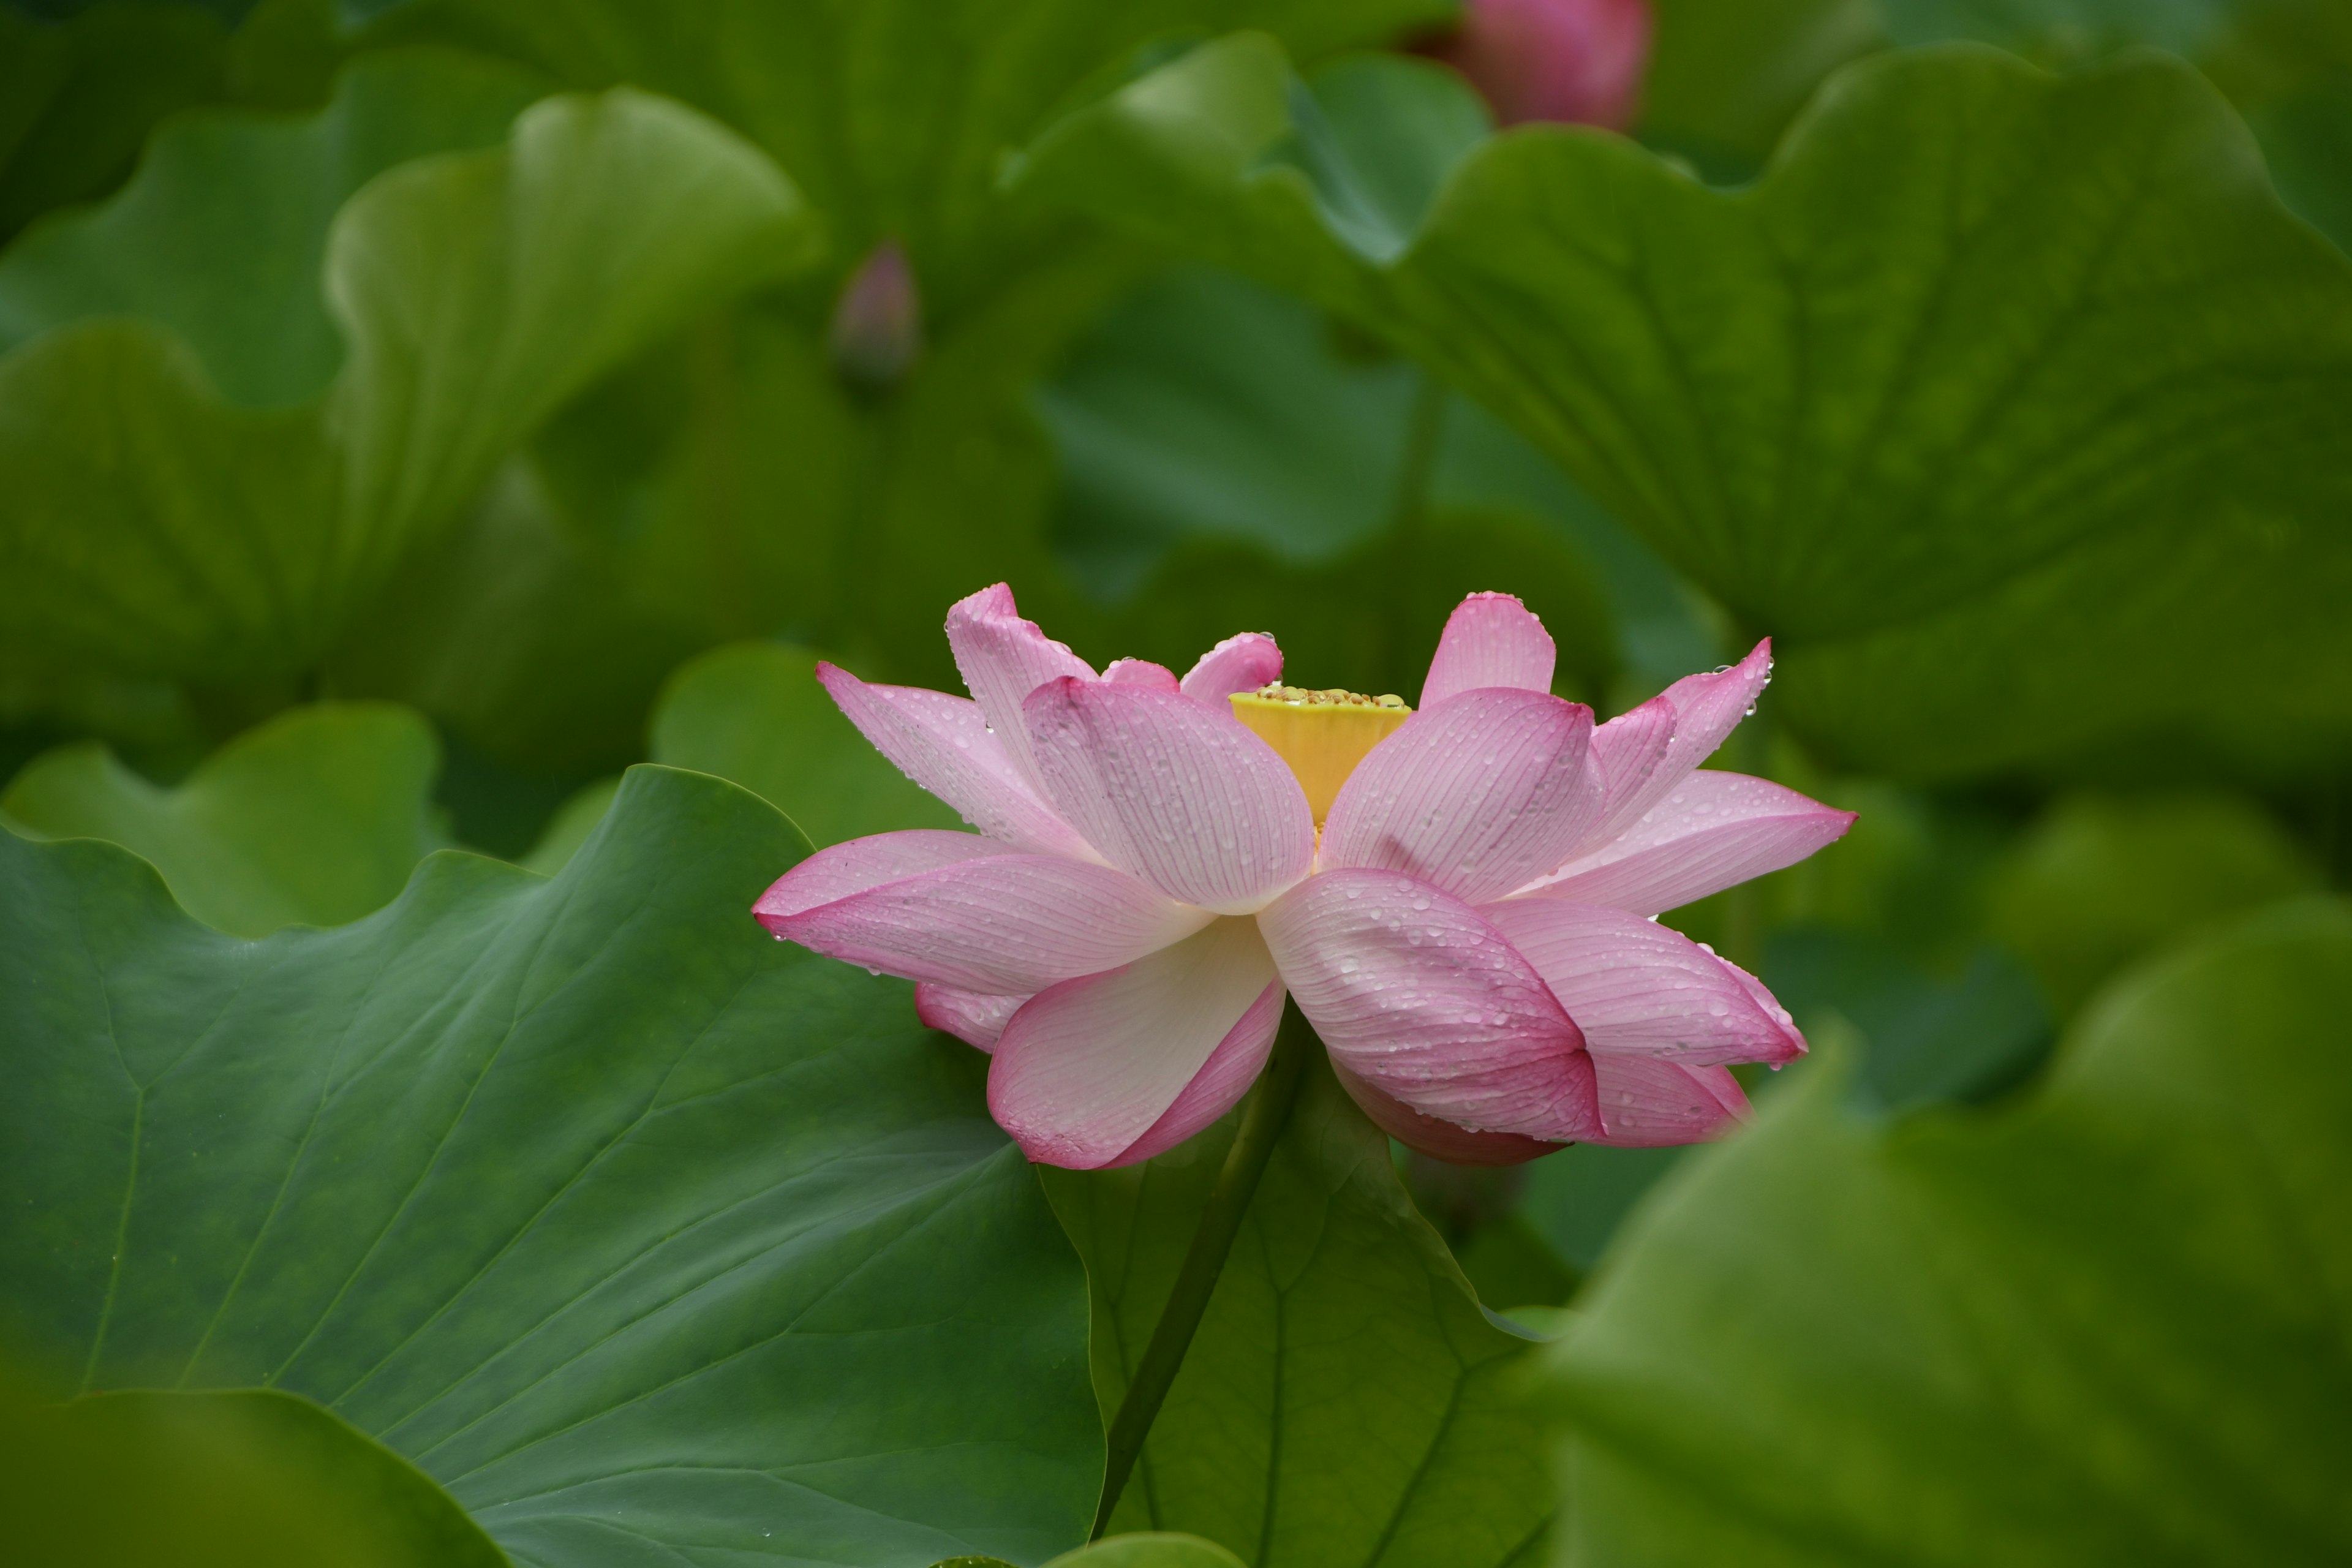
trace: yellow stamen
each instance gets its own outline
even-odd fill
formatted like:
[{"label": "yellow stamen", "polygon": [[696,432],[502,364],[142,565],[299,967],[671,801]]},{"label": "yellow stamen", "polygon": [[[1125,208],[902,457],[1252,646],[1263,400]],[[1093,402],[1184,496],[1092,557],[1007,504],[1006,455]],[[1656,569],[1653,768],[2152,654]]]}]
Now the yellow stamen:
[{"label": "yellow stamen", "polygon": [[1299,781],[1319,827],[1347,777],[1369,752],[1411,717],[1412,711],[1394,694],[1373,697],[1339,689],[1314,690],[1273,684],[1254,692],[1234,693],[1229,700],[1237,717],[1279,753]]}]

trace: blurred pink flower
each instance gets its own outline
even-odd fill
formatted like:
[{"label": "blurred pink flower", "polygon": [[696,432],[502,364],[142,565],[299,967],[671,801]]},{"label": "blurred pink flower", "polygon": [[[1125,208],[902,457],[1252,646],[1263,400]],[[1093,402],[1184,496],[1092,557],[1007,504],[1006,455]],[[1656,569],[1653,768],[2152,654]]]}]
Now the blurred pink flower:
[{"label": "blurred pink flower", "polygon": [[1412,1147],[1459,1163],[1509,1163],[1570,1141],[1650,1146],[1706,1139],[1746,1110],[1727,1063],[1789,1060],[1805,1042],[1761,983],[1650,917],[1805,857],[1844,833],[1853,817],[1764,780],[1697,769],[1754,702],[1769,674],[1768,643],[1729,669],[1694,676],[1598,729],[1588,708],[1549,695],[1555,647],[1536,617],[1507,595],[1472,595],[1450,618],[1414,713],[1391,700],[1275,689],[1282,657],[1271,637],[1247,633],[1217,645],[1181,679],[1161,666],[1123,659],[1099,673],[1024,619],[1002,584],[955,605],[946,632],[971,698],[864,682],[828,664],[818,674],[844,711],[885,754],[980,830],[886,833],[819,851],[774,883],[754,908],[771,931],[835,957],[914,980],[922,1018],[992,1054],[991,1111],[1034,1160],[1082,1169],[1131,1163],[1174,1146],[1232,1109],[1265,1065],[1287,992],[1320,1035],[1340,1079],[1376,1121]]},{"label": "blurred pink flower", "polygon": [[1532,121],[1568,121],[1625,131],[1634,119],[1651,45],[1652,19],[1647,0],[1469,0],[1459,29],[1425,46],[1424,52],[1457,68],[1477,88],[1504,125]]}]

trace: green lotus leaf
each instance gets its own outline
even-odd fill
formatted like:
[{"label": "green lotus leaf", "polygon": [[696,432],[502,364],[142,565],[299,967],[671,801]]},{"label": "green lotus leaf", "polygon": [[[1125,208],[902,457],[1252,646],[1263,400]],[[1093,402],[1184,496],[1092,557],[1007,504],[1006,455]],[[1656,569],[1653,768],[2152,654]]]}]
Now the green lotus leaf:
[{"label": "green lotus leaf", "polygon": [[[1540,1561],[1549,1505],[1541,1442],[1514,1388],[1531,1337],[1490,1317],[1399,1182],[1387,1142],[1346,1097],[1317,1054],[1192,1342],[1110,1522],[1116,1531],[1181,1531],[1207,1538],[1262,1568],[1371,1564],[1481,1568]],[[1166,1155],[1124,1170],[1085,1173],[1040,1168],[1057,1214],[1087,1264],[1095,1308],[1092,1356],[1096,1389],[1108,1421],[1157,1321],[1232,1134],[1232,1119]]]},{"label": "green lotus leaf", "polygon": [[[431,806],[443,754],[431,726],[411,709],[382,702],[328,702],[292,709],[222,745],[179,786],[165,789],[140,776],[97,742],[74,742],[36,757],[0,793],[0,822],[37,838],[92,837],[124,845],[156,866],[183,908],[218,930],[252,939],[293,923],[331,927],[364,917],[395,899],[421,858],[449,842]],[[908,827],[961,828],[961,818],[908,781],[847,722],[814,679],[815,654],[779,644],[730,645],[676,670],[654,715],[649,743],[654,761],[738,783],[783,810],[819,845]],[[592,782],[566,800],[518,862],[548,876],[561,870],[608,812],[620,781]]]},{"label": "green lotus leaf", "polygon": [[1880,0],[1889,35],[1897,45],[1919,45],[1962,37],[1987,42],[2039,59],[2083,58],[2136,45],[2151,46],[2190,58],[2204,54],[2219,43],[2233,11],[2256,10],[2230,0]]},{"label": "green lotus leaf", "polygon": [[1767,160],[1779,138],[1822,82],[1836,68],[1885,45],[1887,0],[1656,0],[1653,49],[1639,108],[1642,139],[1693,159],[1708,175],[1747,178]]},{"label": "green lotus leaf", "polygon": [[45,838],[88,837],[120,843],[154,864],[181,906],[204,922],[235,935],[257,938],[288,924],[340,925],[369,914],[396,898],[420,858],[441,843],[427,812],[441,751],[429,725],[413,711],[384,703],[326,703],[293,710],[224,745],[178,787],[162,788],[137,775],[96,742],[79,742],[49,752],[26,766],[0,795],[0,819]]},{"label": "green lotus leaf", "polygon": [[310,1398],[418,1466],[523,1564],[927,1562],[964,1552],[1035,1563],[1081,1539],[1098,1489],[1103,1443],[1087,1384],[1084,1281],[1027,1165],[986,1117],[981,1057],[919,1026],[905,986],[771,941],[747,915],[751,900],[807,844],[772,808],[720,780],[654,767],[632,773],[606,822],[555,880],[464,853],[429,856],[396,903],[360,924],[241,942],[188,921],[150,868],[112,845],[0,838],[0,1056],[12,1087],[0,1115],[0,1328],[87,1390],[266,1387]]},{"label": "green lotus leaf", "polygon": [[589,782],[565,799],[544,826],[538,838],[518,863],[543,875],[553,876],[563,868],[609,813],[622,781],[618,776]]},{"label": "green lotus leaf", "polygon": [[2352,72],[2338,72],[2300,94],[2249,109],[2249,120],[2263,141],[2266,159],[2284,201],[2342,247],[2352,251]]},{"label": "green lotus leaf", "polygon": [[562,775],[624,766],[643,757],[646,716],[668,671],[713,640],[709,629],[681,626],[645,605],[645,577],[622,552],[603,551],[554,497],[528,455],[509,458],[448,536],[423,547],[359,615],[327,664],[327,678],[336,690],[404,701],[419,708],[478,752],[519,771]]},{"label": "green lotus leaf", "polygon": [[[834,5],[628,0],[419,0],[373,9],[365,41],[437,40],[522,61],[581,89],[625,81],[671,95],[727,123],[776,157],[824,213],[835,242],[824,268],[652,351],[568,410],[533,447],[533,467],[561,570],[533,573],[528,597],[474,576],[454,545],[445,568],[354,638],[360,690],[418,703],[486,749],[538,767],[613,765],[642,730],[652,689],[677,658],[733,639],[772,637],[832,649],[877,679],[944,687],[956,678],[937,629],[943,605],[994,580],[1013,581],[1029,613],[1076,637],[1084,605],[1068,594],[1046,539],[1055,470],[1026,399],[1073,335],[1130,285],[1148,258],[1132,242],[998,189],[998,163],[1066,102],[1159,57],[1169,42],[1236,26],[1266,26],[1308,54],[1371,42],[1448,15],[1448,0],[1167,0],[1108,6],[1042,0]],[[845,280],[884,240],[904,247],[919,300],[921,353],[895,384],[854,387],[835,368],[827,325]],[[638,653],[626,676],[600,689],[564,657],[593,618],[615,628],[596,662]],[[583,722],[555,722],[510,693],[548,690]],[[488,673],[484,687],[452,687],[438,668],[452,661]]]},{"label": "green lotus leaf", "polygon": [[1016,581],[1032,613],[1066,627],[1045,535],[1054,460],[1022,397],[1055,349],[1118,279],[1084,284],[1048,268],[931,348],[914,374],[887,398],[856,395],[834,371],[818,331],[772,294],[698,322],[577,398],[500,475],[467,522],[420,558],[362,617],[332,662],[337,687],[416,703],[493,754],[541,771],[614,765],[635,754],[664,675],[684,658],[734,639],[772,637],[828,647],[877,678],[940,687],[957,679],[939,627],[945,605],[992,580]]},{"label": "green lotus leaf", "polygon": [[1911,960],[1891,942],[1850,931],[1798,928],[1776,932],[1767,944],[1764,972],[1774,993],[1810,1033],[1851,1028],[1865,1054],[1857,1088],[1864,1099],[1890,1110],[1940,1100],[1975,1102],[1994,1100],[2032,1074],[2047,1060],[2057,1022],[2032,970],[2007,947],[1982,944],[1948,975],[1936,973]]},{"label": "green lotus leaf", "polygon": [[[654,762],[721,777],[752,791],[782,810],[820,847],[855,837],[912,828],[956,829],[966,826],[956,813],[910,782],[848,722],[814,678],[817,656],[810,650],[771,642],[726,646],[687,663],[673,674],[653,715],[649,742]],[[585,785],[562,806],[522,863],[547,873],[561,868],[604,815],[614,795],[612,780]]]},{"label": "green lotus leaf", "polygon": [[0,264],[0,344],[12,349],[54,328],[105,317],[147,320],[184,340],[222,402],[246,408],[293,407],[311,402],[331,384],[346,353],[320,280],[336,214],[367,183],[396,165],[436,153],[492,148],[504,142],[517,115],[551,89],[545,78],[519,66],[421,49],[365,61],[343,78],[334,101],[315,115],[288,116],[215,109],[178,118],[157,138],[131,183],[103,205],[53,220],[10,248]]},{"label": "green lotus leaf", "polygon": [[1047,1568],[1241,1568],[1242,1560],[1223,1548],[1196,1536],[1170,1532],[1145,1532],[1110,1537],[1054,1560]]},{"label": "green lotus leaf", "polygon": [[1612,605],[1588,558],[1552,524],[1513,508],[1433,510],[1405,538],[1381,537],[1325,565],[1287,565],[1244,543],[1201,541],[1171,553],[1132,596],[1116,605],[1098,640],[1104,651],[1131,652],[1181,668],[1221,638],[1246,629],[1272,630],[1284,648],[1286,677],[1313,687],[1334,686],[1416,698],[1447,617],[1466,594],[1507,584],[1560,634],[1559,689],[1581,700],[1599,700],[1613,662]]},{"label": "green lotus leaf", "polygon": [[1834,1069],[1765,1108],[1751,1131],[1688,1163],[1643,1210],[1545,1367],[1546,1403],[1564,1432],[1566,1555],[1622,1564],[1847,1564],[2337,1562],[2352,1548],[2346,1334],[2352,1330],[2352,1162],[2341,1130],[2352,1110],[2352,1058],[2342,1048],[2341,995],[2352,979],[2352,912],[2336,901],[2280,906],[2158,962],[2105,994],[2068,1038],[2043,1089],[1997,1111],[1929,1110],[1887,1123],[1855,1112]]},{"label": "green lotus leaf", "polygon": [[[1195,1536],[1167,1532],[1142,1532],[1111,1537],[1055,1558],[1045,1568],[1241,1568],[1241,1560],[1221,1546]],[[931,1568],[1013,1568],[998,1559],[966,1557],[943,1560]]]},{"label": "green lotus leaf", "polygon": [[1491,139],[1462,158],[1419,214],[1366,206],[1356,149],[1405,108],[1462,89],[1436,71],[1391,60],[1335,67],[1300,89],[1271,40],[1244,34],[1204,47],[1065,119],[1028,153],[1023,184],[1308,295],[1381,330],[1532,435],[1604,504],[1781,651],[1781,701],[1801,731],[1843,763],[1931,776],[2047,760],[2167,724],[2296,767],[2352,748],[2352,638],[2338,607],[2352,586],[2352,475],[2340,459],[2352,385],[2352,263],[2279,206],[2245,129],[2209,85],[2177,61],[2138,55],[2062,79],[1972,46],[1882,55],[1846,69],[1817,100],[1754,186],[1715,191],[1626,141],[1579,129],[1531,128]]},{"label": "green lotus leaf", "polygon": [[1642,673],[1659,685],[1719,658],[1704,637],[1673,647],[1684,614],[1668,572],[1511,430],[1375,343],[1348,342],[1322,312],[1227,274],[1183,268],[1142,290],[1089,332],[1039,398],[1065,470],[1055,542],[1103,622],[1099,647],[1183,668],[1204,647],[1244,626],[1275,630],[1299,682],[1415,693],[1447,616],[1465,593],[1504,584],[1538,610],[1559,644],[1562,689],[1596,700],[1606,693],[1620,664],[1620,626],[1639,626],[1641,652],[1676,661]]},{"label": "green lotus leaf", "polygon": [[227,36],[219,17],[194,5],[102,0],[53,23],[17,8],[0,9],[0,243],[52,208],[102,197],[131,172],[145,137],[158,122],[176,111],[226,94]]},{"label": "green lotus leaf", "polygon": [[722,0],[414,0],[375,7],[370,39],[446,41],[525,61],[571,87],[594,89],[625,81],[690,103],[753,140],[788,170],[833,227],[836,241],[824,284],[809,301],[826,310],[838,283],[881,239],[900,242],[915,261],[929,329],[953,332],[999,289],[1028,288],[1027,271],[1069,264],[1087,238],[1066,217],[1004,200],[994,187],[998,163],[1075,93],[1123,73],[1164,40],[1258,26],[1307,57],[1378,41],[1452,14],[1443,0],[1165,0],[1108,7],[1076,0],[884,0],[846,9],[803,1],[751,6]]},{"label": "green lotus leaf", "polygon": [[2010,847],[1992,880],[1988,923],[2029,961],[2061,1010],[2071,1013],[2123,966],[2205,925],[2266,903],[2318,889],[2322,879],[2308,855],[2263,808],[2242,796],[2202,791],[2137,795],[2087,794],[2060,798]]},{"label": "green lotus leaf", "polygon": [[775,166],[739,138],[683,107],[629,89],[529,102],[539,80],[516,68],[406,52],[355,65],[329,109],[306,119],[208,111],[167,126],[132,184],[104,207],[43,225],[0,258],[0,598],[12,642],[134,673],[223,681],[305,669],[337,638],[357,603],[459,512],[507,454],[573,393],[689,318],[809,257],[814,222]]},{"label": "green lotus leaf", "polygon": [[192,1392],[134,1390],[46,1404],[0,1397],[0,1454],[6,1463],[7,1542],[23,1560],[50,1568],[117,1568],[131,1563],[167,1563],[201,1568],[504,1568],[510,1561],[444,1490],[407,1463],[310,1401],[273,1390]]}]

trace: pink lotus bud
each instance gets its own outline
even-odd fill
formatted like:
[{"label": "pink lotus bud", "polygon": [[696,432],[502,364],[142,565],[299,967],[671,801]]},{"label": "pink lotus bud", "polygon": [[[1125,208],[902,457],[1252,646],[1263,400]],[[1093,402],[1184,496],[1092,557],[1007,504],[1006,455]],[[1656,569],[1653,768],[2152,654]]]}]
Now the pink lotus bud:
[{"label": "pink lotus bud", "polygon": [[1424,52],[1461,71],[1487,100],[1502,125],[1538,121],[1578,122],[1624,131],[1634,120],[1652,40],[1652,19],[1647,0],[1469,0],[1460,30],[1426,46]]},{"label": "pink lotus bud", "polygon": [[1712,1137],[1746,1111],[1730,1063],[1787,1061],[1806,1048],[1790,1016],[1755,978],[1650,917],[1799,860],[1843,834],[1853,818],[1770,782],[1699,767],[1751,707],[1769,671],[1769,644],[1730,668],[1694,675],[1608,724],[1551,693],[1554,641],[1517,598],[1474,594],[1450,617],[1414,710],[1399,697],[1286,686],[1273,638],[1246,632],[1214,647],[1186,674],[1129,659],[1100,672],[1025,619],[1002,584],[951,606],[946,635],[971,697],[865,683],[827,664],[818,676],[845,713],[887,758],[980,830],[889,833],[831,847],[803,860],[765,892],[753,912],[772,932],[833,957],[913,980],[920,1018],[991,1054],[990,1110],[1033,1160],[1080,1169],[1132,1163],[1172,1147],[1232,1110],[1266,1063],[1287,998],[1328,1049],[1337,1079],[1373,1121],[1416,1150],[1458,1164],[1512,1164],[1573,1141],[1654,1146]]},{"label": "pink lotus bud", "polygon": [[923,348],[920,300],[913,270],[901,247],[887,239],[875,247],[844,284],[829,329],[829,347],[835,368],[844,378],[862,389],[879,392],[898,384],[919,359]]}]

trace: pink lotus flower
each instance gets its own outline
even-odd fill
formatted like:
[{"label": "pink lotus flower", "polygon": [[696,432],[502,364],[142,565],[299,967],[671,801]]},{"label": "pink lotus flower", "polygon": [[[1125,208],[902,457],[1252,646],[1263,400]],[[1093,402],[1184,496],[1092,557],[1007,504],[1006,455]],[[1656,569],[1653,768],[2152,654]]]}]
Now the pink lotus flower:
[{"label": "pink lotus flower", "polygon": [[1652,39],[1652,18],[1646,0],[1469,0],[1460,29],[1425,46],[1425,52],[1461,71],[1480,90],[1504,126],[1530,121],[1576,121],[1623,131],[1633,121]]},{"label": "pink lotus flower", "polygon": [[1450,618],[1414,713],[1394,700],[1273,689],[1282,660],[1271,637],[1244,633],[1210,649],[1185,677],[1131,658],[1097,672],[1025,619],[1001,584],[954,605],[946,632],[972,698],[866,683],[827,664],[818,675],[844,711],[885,754],[980,830],[887,833],[823,849],[781,878],[754,907],[771,931],[835,957],[914,980],[922,1019],[992,1054],[990,1110],[1033,1160],[1085,1169],[1139,1162],[1188,1139],[1235,1105],[1266,1061],[1286,992],[1320,1035],[1341,1082],[1381,1126],[1416,1149],[1461,1163],[1509,1163],[1572,1141],[1654,1146],[1710,1137],[1747,1108],[1727,1063],[1790,1060],[1805,1042],[1760,982],[1650,917],[1803,858],[1843,834],[1853,817],[1766,781],[1698,768],[1754,702],[1769,674],[1769,643],[1730,669],[1694,676],[1598,729],[1588,708],[1549,695],[1555,647],[1536,617],[1507,595],[1473,595]]}]

